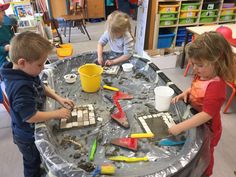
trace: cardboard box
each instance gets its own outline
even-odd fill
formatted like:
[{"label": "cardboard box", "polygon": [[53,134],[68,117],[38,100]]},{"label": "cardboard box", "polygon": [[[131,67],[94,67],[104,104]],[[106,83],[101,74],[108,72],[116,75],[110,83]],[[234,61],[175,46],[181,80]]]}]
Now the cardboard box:
[{"label": "cardboard box", "polygon": [[149,59],[151,61],[160,69],[175,68],[177,64],[177,62],[180,57],[180,52],[175,52],[174,50],[168,49],[156,49],[152,50],[148,50],[144,51],[143,56],[145,58]]}]

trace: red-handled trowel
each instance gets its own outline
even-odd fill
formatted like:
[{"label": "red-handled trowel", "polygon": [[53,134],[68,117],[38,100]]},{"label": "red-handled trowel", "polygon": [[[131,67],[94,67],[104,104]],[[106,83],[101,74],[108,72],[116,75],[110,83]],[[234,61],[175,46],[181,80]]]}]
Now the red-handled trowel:
[{"label": "red-handled trowel", "polygon": [[131,99],[134,97],[130,95],[129,95],[126,93],[120,92],[122,91],[118,91],[114,93],[113,98],[113,102],[116,106],[118,111],[119,112],[111,114],[112,119],[116,121],[117,123],[125,128],[129,128],[129,125],[128,120],[125,113],[122,109],[121,105],[120,105],[118,100],[123,99],[121,100]]},{"label": "red-handled trowel", "polygon": [[125,148],[135,151],[137,151],[138,145],[138,139],[134,138],[115,138],[117,139],[112,139],[111,142],[111,144],[119,146]]},{"label": "red-handled trowel", "polygon": [[130,127],[128,121],[128,120],[125,113],[122,109],[120,104],[119,103],[117,99],[114,99],[114,97],[113,97],[113,101],[116,106],[118,110],[118,112],[111,114],[112,119],[116,121],[117,123],[125,128],[129,128]]}]

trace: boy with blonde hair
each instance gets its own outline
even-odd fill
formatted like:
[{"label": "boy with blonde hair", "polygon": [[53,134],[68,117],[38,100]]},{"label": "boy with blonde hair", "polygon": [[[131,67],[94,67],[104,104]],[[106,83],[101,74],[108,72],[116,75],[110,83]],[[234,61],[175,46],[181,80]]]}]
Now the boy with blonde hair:
[{"label": "boy with blonde hair", "polygon": [[[48,55],[53,48],[49,41],[38,34],[27,31],[15,36],[10,43],[10,56],[11,62],[4,64],[0,72],[6,86],[6,92],[9,99],[10,107],[11,123],[14,142],[18,147],[23,156],[24,168],[24,177],[40,177],[40,163],[41,165],[40,155],[35,145],[34,140],[35,142],[34,133],[35,123],[46,121],[52,119],[58,119],[69,118],[71,111],[65,107],[74,107],[73,101],[64,98],[58,95],[48,87],[43,84],[38,76],[43,69]],[[44,111],[44,105],[46,96],[56,100],[58,102],[64,107],[53,111]]]}]

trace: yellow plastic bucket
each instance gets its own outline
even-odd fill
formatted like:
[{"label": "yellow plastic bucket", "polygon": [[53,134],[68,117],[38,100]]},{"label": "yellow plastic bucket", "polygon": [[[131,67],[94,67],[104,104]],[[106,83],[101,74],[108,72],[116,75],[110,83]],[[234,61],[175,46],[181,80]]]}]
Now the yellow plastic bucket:
[{"label": "yellow plastic bucket", "polygon": [[103,71],[103,68],[101,66],[94,64],[86,64],[79,67],[78,72],[80,75],[80,77],[82,88],[85,92],[95,92],[99,90],[100,89],[101,79],[101,75]]}]

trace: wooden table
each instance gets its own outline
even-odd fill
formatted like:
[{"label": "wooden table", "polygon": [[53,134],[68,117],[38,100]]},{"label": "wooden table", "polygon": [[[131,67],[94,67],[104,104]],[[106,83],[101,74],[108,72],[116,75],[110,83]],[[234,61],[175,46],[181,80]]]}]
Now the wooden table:
[{"label": "wooden table", "polygon": [[[184,46],[182,58],[181,63],[181,68],[185,67],[184,66],[185,60],[185,47],[188,42],[188,39],[191,32],[194,35],[200,35],[204,33],[204,32],[213,31],[214,31],[219,27],[223,25],[212,25],[210,26],[204,26],[188,27],[186,28],[186,32]],[[236,24],[225,24],[222,26],[226,26],[232,29],[233,34],[233,38],[236,38]],[[236,56],[236,47],[233,47],[232,45],[233,52]]]}]

